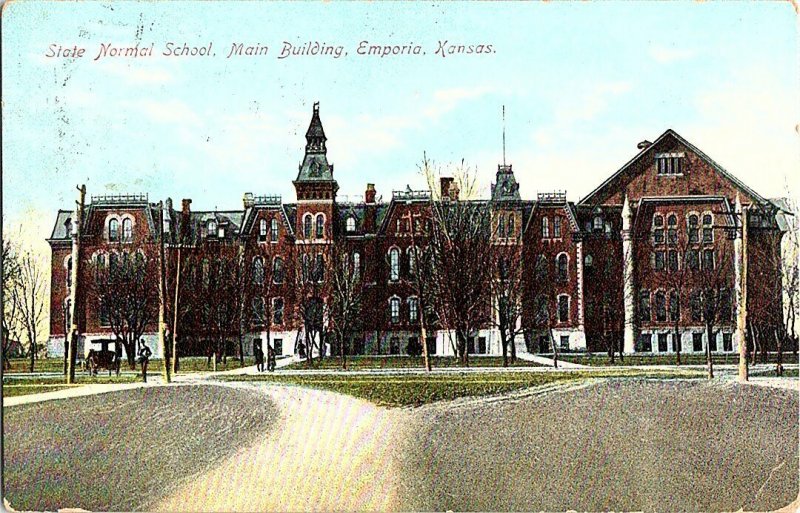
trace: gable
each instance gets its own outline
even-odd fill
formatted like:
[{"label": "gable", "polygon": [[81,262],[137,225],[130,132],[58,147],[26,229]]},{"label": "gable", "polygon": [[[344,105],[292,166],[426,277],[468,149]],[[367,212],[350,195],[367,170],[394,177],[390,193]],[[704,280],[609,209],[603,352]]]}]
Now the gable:
[{"label": "gable", "polygon": [[[766,203],[766,200],[725,170],[701,151],[672,130],[668,130],[651,145],[644,149],[596,189],[578,203],[582,205],[597,206],[622,205],[623,197],[626,193],[630,202],[634,202],[647,197],[664,196],[679,197],[712,195],[723,196],[733,201],[738,193],[743,204]],[[659,173],[658,158],[675,158],[680,160],[680,173]]]}]

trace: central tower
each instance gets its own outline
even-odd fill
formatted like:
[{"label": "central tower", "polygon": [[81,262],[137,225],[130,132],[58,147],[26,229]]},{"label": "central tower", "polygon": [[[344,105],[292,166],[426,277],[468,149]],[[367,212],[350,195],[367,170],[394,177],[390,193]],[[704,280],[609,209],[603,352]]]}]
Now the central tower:
[{"label": "central tower", "polygon": [[297,205],[296,231],[298,239],[320,241],[329,241],[333,236],[334,204],[338,186],[333,177],[334,166],[327,161],[326,137],[319,114],[319,102],[314,102],[313,107],[312,118],[305,136],[307,141],[304,158],[300,164],[297,177],[293,182],[296,190]]}]

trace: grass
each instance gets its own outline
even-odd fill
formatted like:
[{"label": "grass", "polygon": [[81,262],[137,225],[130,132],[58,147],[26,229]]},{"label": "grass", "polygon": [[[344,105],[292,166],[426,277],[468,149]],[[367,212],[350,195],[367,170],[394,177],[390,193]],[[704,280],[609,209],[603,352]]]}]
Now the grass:
[{"label": "grass", "polygon": [[[186,356],[179,359],[180,372],[195,372],[212,371],[212,366],[207,364],[207,357]],[[63,372],[63,358],[47,358],[35,360],[34,372]],[[24,358],[11,358],[10,363],[10,369],[4,370],[4,374],[28,373],[30,361]],[[226,365],[220,362],[217,366],[217,370],[228,370],[240,368],[240,363],[237,357],[228,357]],[[163,359],[151,359],[148,368],[148,375],[152,372],[159,373],[163,371]],[[250,366],[255,365],[254,356],[244,357],[244,366]],[[127,362],[124,358],[121,365],[121,372],[130,370]],[[139,363],[135,369],[140,369]]]},{"label": "grass", "polygon": [[[424,365],[423,357],[399,356],[348,356],[347,361],[347,370],[386,369],[422,369]],[[313,364],[309,366],[305,361],[292,364],[283,368],[290,370],[305,370],[309,369],[328,370],[342,370],[341,359],[337,356],[331,356],[321,360],[317,359],[313,360]],[[502,367],[503,361],[502,357],[492,356],[471,356],[468,363],[473,367]],[[431,364],[433,368],[447,368],[462,367],[460,361],[455,357],[431,356]],[[535,363],[518,359],[514,364],[509,361],[509,366],[518,367],[524,367],[539,366]]]},{"label": "grass", "polygon": [[118,376],[97,376],[93,377],[85,375],[76,375],[76,384],[68,385],[63,382],[63,376],[50,377],[14,378],[3,377],[3,397],[10,397],[41,393],[48,392],[90,384],[127,383],[135,382],[142,379],[132,374]]},{"label": "grass", "polygon": [[[607,354],[572,354],[559,354],[559,360],[567,361],[592,366],[646,365],[676,365],[676,354],[662,355],[625,355],[623,362],[616,356],[613,364]],[[706,359],[705,354],[681,354],[681,364],[686,365],[706,365]],[[738,354],[712,354],[712,360],[715,365],[724,364],[738,364]],[[798,363],[789,352],[783,356],[784,363]],[[777,354],[768,354],[767,363],[773,363],[777,361]],[[756,358],[756,363],[762,363],[760,355]]]},{"label": "grass", "polygon": [[385,406],[417,406],[437,401],[448,400],[464,397],[494,395],[552,383],[570,382],[593,378],[699,378],[703,376],[703,372],[686,370],[635,370],[631,369],[587,372],[576,371],[568,372],[493,372],[489,373],[473,372],[437,374],[389,375],[360,375],[352,376],[337,374],[299,375],[272,375],[222,376],[218,379],[229,381],[266,382],[277,384],[305,386],[347,394]]}]

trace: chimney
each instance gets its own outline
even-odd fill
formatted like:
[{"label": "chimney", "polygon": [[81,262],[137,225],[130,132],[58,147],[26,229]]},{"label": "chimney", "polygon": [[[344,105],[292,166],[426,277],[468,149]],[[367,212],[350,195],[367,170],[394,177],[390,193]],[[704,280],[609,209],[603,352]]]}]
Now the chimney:
[{"label": "chimney", "polygon": [[248,208],[253,207],[254,203],[254,197],[253,193],[248,192],[244,194],[243,199],[243,204],[245,209]]},{"label": "chimney", "polygon": [[192,202],[192,199],[188,199],[184,198],[186,199],[182,199],[182,213],[184,216],[188,216],[190,212],[190,206]]},{"label": "chimney", "polygon": [[454,180],[452,177],[440,177],[440,194],[442,199],[451,199],[451,188],[453,184]]},{"label": "chimney", "polygon": [[368,183],[365,193],[365,202],[369,204],[375,204],[376,192],[375,187],[373,183]]},{"label": "chimney", "polygon": [[652,144],[651,142],[647,140],[644,140],[637,144],[637,148],[640,150],[643,150],[651,146]]}]

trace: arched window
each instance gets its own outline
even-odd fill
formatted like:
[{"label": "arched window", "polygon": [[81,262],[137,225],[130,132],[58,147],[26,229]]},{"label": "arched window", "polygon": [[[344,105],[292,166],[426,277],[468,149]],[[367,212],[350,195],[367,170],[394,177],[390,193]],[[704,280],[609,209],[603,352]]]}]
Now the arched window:
[{"label": "arched window", "polygon": [[119,225],[119,221],[116,219],[111,219],[109,222],[109,241],[113,242],[117,242],[120,240]]},{"label": "arched window", "polygon": [[123,230],[122,236],[124,241],[128,242],[132,241],[133,236],[132,233],[132,221],[129,217],[122,220],[122,232]]},{"label": "arched window", "polygon": [[303,282],[311,281],[310,280],[311,277],[310,274],[309,254],[303,254],[301,260],[301,277]]},{"label": "arched window", "polygon": [[392,323],[396,324],[400,322],[400,298],[395,296],[390,299],[390,318]]},{"label": "arched window", "polygon": [[273,282],[277,284],[283,283],[284,279],[284,268],[283,259],[280,257],[276,257],[273,261]]},{"label": "arched window", "polygon": [[267,222],[265,219],[261,219],[259,223],[259,241],[266,241],[267,235]]},{"label": "arched window", "polygon": [[703,226],[703,243],[713,243],[713,216],[709,213],[705,213],[702,218]]},{"label": "arched window", "polygon": [[253,283],[256,285],[263,285],[265,276],[264,267],[264,262],[262,257],[258,256],[253,259],[252,269],[253,279]]},{"label": "arched window", "polygon": [[603,220],[601,216],[595,216],[593,220],[593,228],[595,231],[599,231],[603,230]]},{"label": "arched window", "polygon": [[557,258],[558,280],[562,282],[567,281],[568,277],[568,258],[566,254],[562,253]]},{"label": "arched window", "polygon": [[418,321],[418,299],[415,297],[408,297],[409,317],[409,321],[413,323]]},{"label": "arched window", "polygon": [[505,235],[505,228],[504,217],[501,213],[498,217],[498,221],[497,234],[498,237],[504,237]]},{"label": "arched window", "polygon": [[666,299],[666,295],[664,291],[657,291],[655,295],[655,299],[656,321],[660,322],[664,322],[667,320]]},{"label": "arched window", "polygon": [[265,306],[264,297],[257,296],[253,298],[253,320],[255,325],[260,326],[264,324],[265,312]]},{"label": "arched window", "polygon": [[593,258],[591,254],[587,254],[584,258],[584,263],[585,267],[590,268],[593,266]]},{"label": "arched window", "polygon": [[671,290],[669,296],[669,301],[670,321],[674,322],[679,320],[680,316],[680,305],[679,296],[676,290]]},{"label": "arched window", "polygon": [[536,325],[541,326],[546,325],[549,321],[549,311],[547,298],[545,294],[541,294],[537,296],[535,303],[535,321]]},{"label": "arched window", "polygon": [[508,218],[507,231],[507,237],[511,238],[515,236],[515,222],[514,215],[510,214]]},{"label": "arched window", "polygon": [[399,280],[400,270],[400,266],[399,259],[400,253],[397,248],[392,248],[389,253],[390,265],[390,280],[395,281]]},{"label": "arched window", "polygon": [[316,254],[314,274],[317,282],[321,282],[325,280],[324,258],[322,254]]},{"label": "arched window", "polygon": [[417,260],[417,251],[415,246],[410,246],[407,250],[408,257],[409,273],[410,276],[414,276],[416,274]]},{"label": "arched window", "polygon": [[677,218],[674,214],[670,214],[667,219],[667,240],[668,244],[673,245],[677,244]]},{"label": "arched window", "polygon": [[543,217],[545,218],[542,218],[542,223],[541,230],[542,238],[549,238],[550,234],[549,229],[549,220],[547,217]]},{"label": "arched window", "polygon": [[698,215],[694,214],[690,214],[688,218],[688,233],[689,243],[694,244],[699,243],[699,220]]},{"label": "arched window", "polygon": [[310,214],[306,214],[303,219],[303,230],[304,238],[308,239],[311,238],[312,228],[312,219]]},{"label": "arched window", "polygon": [[663,244],[665,239],[664,236],[664,219],[662,215],[655,215],[653,219],[653,242],[656,244]]},{"label": "arched window", "polygon": [[319,239],[323,238],[324,232],[324,217],[321,213],[316,216],[316,238]]},{"label": "arched window", "polygon": [[273,243],[278,241],[278,220],[273,218],[271,221],[270,232],[270,239]]},{"label": "arched window", "polygon": [[215,237],[217,234],[217,222],[213,219],[208,221],[207,226],[207,236],[210,237]]},{"label": "arched window", "polygon": [[346,231],[349,232],[354,232],[356,229],[356,222],[354,217],[351,216],[347,218],[346,223]]},{"label": "arched window", "polygon": [[537,280],[543,281],[547,280],[549,272],[548,267],[548,259],[543,255],[539,255],[536,262],[535,273]]},{"label": "arched window", "polygon": [[562,219],[560,216],[556,216],[555,218],[554,216],[553,231],[553,236],[556,238],[560,238],[562,234],[561,235],[562,227]]},{"label": "arched window", "polygon": [[356,276],[360,275],[360,253],[354,251],[353,256],[353,271]]},{"label": "arched window", "polygon": [[100,280],[104,276],[106,268],[106,257],[104,253],[98,253],[95,258],[95,268],[96,280]]}]

